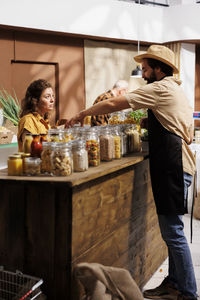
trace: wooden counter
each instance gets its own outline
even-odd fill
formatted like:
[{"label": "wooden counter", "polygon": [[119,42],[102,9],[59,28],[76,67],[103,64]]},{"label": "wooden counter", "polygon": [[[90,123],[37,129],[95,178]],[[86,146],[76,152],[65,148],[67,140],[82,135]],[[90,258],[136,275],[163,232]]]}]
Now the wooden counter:
[{"label": "wooden counter", "polygon": [[79,293],[71,274],[74,264],[81,262],[96,262],[108,265],[127,268],[141,288],[145,284],[167,256],[167,250],[160,236],[150,182],[148,160],[143,154],[136,154],[131,156],[105,163],[101,163],[100,167],[94,167],[85,172],[75,173],[67,177],[54,177],[40,176],[36,177],[14,176],[7,176],[7,170],[0,170],[0,253],[0,265],[11,271],[18,269],[27,274],[34,275],[44,279],[43,289],[48,299],[64,299],[76,300],[80,298]]}]

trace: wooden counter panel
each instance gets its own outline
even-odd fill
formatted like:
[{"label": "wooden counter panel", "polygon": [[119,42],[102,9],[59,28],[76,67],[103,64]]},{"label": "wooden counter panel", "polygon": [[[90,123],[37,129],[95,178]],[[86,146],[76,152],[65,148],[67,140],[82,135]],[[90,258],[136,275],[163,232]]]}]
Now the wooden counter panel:
[{"label": "wooden counter panel", "polygon": [[134,171],[130,170],[123,174],[112,176],[113,178],[107,177],[103,180],[86,188],[85,187],[73,193],[73,210],[74,216],[73,221],[72,244],[72,257],[75,258],[88,249],[94,244],[101,241],[106,236],[117,229],[121,225],[119,224],[126,222],[131,216],[131,206],[133,189]]},{"label": "wooden counter panel", "polygon": [[0,171],[0,188],[1,192],[0,203],[0,264],[13,271],[18,269],[27,274],[34,275],[44,279],[43,290],[49,300],[65,299],[77,300],[75,291],[76,287],[72,274],[73,267],[76,263],[86,261],[127,268],[141,287],[146,283],[162,262],[167,255],[165,246],[160,235],[150,183],[148,162],[142,155],[129,157],[103,164],[96,168],[90,168],[87,172],[73,174],[67,177],[44,177],[6,176],[6,170]]},{"label": "wooden counter panel", "polygon": [[[133,166],[132,170],[126,169],[123,174],[117,176],[98,183],[87,193],[79,190],[77,198],[75,192],[73,200],[74,206],[73,210],[78,219],[74,216],[73,231],[73,237],[72,264],[74,265],[80,262],[96,262],[104,264],[128,269],[140,287],[145,284],[167,256],[167,249],[161,237],[157,217],[155,205],[153,199],[148,165],[148,161],[144,161],[139,164]],[[110,197],[105,197],[109,186],[111,191]],[[78,234],[79,228],[83,230]],[[123,188],[119,189],[122,184]]]}]

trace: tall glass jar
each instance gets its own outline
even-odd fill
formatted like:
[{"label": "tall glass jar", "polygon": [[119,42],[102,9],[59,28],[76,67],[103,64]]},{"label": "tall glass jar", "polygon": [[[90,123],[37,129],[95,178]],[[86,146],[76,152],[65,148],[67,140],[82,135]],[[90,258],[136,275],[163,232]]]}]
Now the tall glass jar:
[{"label": "tall glass jar", "polygon": [[89,166],[99,166],[100,162],[100,153],[99,138],[98,133],[92,127],[84,132],[84,137],[86,141],[86,148],[88,152],[88,158]]},{"label": "tall glass jar", "polygon": [[118,126],[113,126],[112,128],[112,132],[114,139],[114,158],[116,159],[120,159],[121,157],[121,138],[120,131]]},{"label": "tall glass jar", "polygon": [[88,153],[86,149],[86,143],[85,141],[81,139],[77,139],[77,140],[72,141],[72,146],[73,164],[73,171],[76,172],[82,172],[88,170]]},{"label": "tall glass jar", "polygon": [[51,160],[52,152],[52,147],[54,143],[52,142],[43,142],[43,149],[41,155],[41,173],[50,175],[52,172],[52,158]]},{"label": "tall glass jar", "polygon": [[126,127],[126,124],[121,124],[123,125],[119,125],[119,130],[121,137],[121,155],[124,156],[128,153],[128,149],[127,144],[128,144],[127,137],[126,133],[124,132]]},{"label": "tall glass jar", "polygon": [[31,133],[27,133],[25,136],[25,138],[23,144],[23,152],[26,153],[31,153],[31,145],[33,138]]},{"label": "tall glass jar", "polygon": [[111,131],[110,127],[102,127],[100,133],[100,157],[101,161],[110,161],[113,159],[114,155],[114,138],[111,132]]},{"label": "tall glass jar", "polygon": [[42,150],[42,144],[40,140],[40,135],[35,135],[37,134],[33,135],[32,134],[33,139],[31,145],[31,156],[34,157],[38,157],[40,158]]},{"label": "tall glass jar", "polygon": [[126,136],[127,134],[128,146],[128,153],[139,152],[141,151],[141,140],[139,132],[138,132],[136,124],[131,124],[133,125],[128,125],[126,129],[125,130]]},{"label": "tall glass jar", "polygon": [[67,176],[71,174],[73,169],[72,154],[71,148],[71,144],[69,143],[56,143],[54,146],[53,152],[52,155],[52,171],[53,175],[58,176]]}]

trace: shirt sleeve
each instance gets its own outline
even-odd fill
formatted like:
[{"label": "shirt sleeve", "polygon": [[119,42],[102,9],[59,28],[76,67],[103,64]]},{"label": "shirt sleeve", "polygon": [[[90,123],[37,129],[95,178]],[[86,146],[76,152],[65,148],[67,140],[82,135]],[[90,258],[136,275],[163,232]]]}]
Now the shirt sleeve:
[{"label": "shirt sleeve", "polygon": [[126,98],[129,103],[129,104],[133,110],[141,109],[142,108],[146,108],[155,109],[157,105],[158,99],[156,87],[152,82],[152,84],[148,84],[129,93],[125,95]]}]

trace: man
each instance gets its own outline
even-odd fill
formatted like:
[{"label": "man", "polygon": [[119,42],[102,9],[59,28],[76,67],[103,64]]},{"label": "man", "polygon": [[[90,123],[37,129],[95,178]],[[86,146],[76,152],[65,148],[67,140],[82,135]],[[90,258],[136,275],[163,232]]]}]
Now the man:
[{"label": "man", "polygon": [[[94,101],[93,105],[94,105],[100,102],[108,99],[111,98],[124,95],[128,90],[128,82],[124,80],[118,80],[114,85],[112,89],[98,96],[96,100]],[[107,125],[109,120],[110,116],[109,114],[105,114],[103,115],[98,115],[94,116],[94,114],[91,118],[91,126],[106,125]]]},{"label": "man", "polygon": [[187,189],[190,184],[195,171],[195,164],[193,155],[188,145],[192,142],[193,123],[192,114],[192,110],[178,80],[173,77],[173,73],[178,73],[178,70],[174,64],[174,54],[169,48],[159,45],[153,45],[148,48],[146,53],[135,57],[136,62],[142,63],[143,77],[148,84],[126,95],[110,99],[104,102],[99,103],[79,113],[74,117],[66,122],[66,126],[72,125],[76,122],[83,122],[83,118],[87,115],[94,115],[112,112],[128,108],[130,106],[134,110],[142,108],[148,108],[149,157],[150,161],[150,170],[153,192],[158,216],[159,224],[162,236],[168,248],[169,262],[168,276],[164,280],[159,287],[151,290],[144,291],[144,297],[152,299],[164,299],[193,300],[197,299],[197,290],[196,283],[190,251],[183,230],[184,225],[182,221],[182,215],[187,212]]}]

